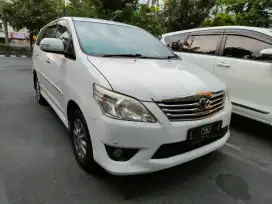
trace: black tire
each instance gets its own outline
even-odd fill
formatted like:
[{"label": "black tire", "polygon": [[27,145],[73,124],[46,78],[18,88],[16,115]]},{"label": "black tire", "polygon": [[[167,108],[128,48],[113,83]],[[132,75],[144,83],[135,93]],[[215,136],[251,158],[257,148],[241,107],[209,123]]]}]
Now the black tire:
[{"label": "black tire", "polygon": [[48,106],[48,102],[46,100],[41,94],[41,92],[39,82],[37,76],[35,82],[35,83],[36,99],[39,104],[43,106]]},{"label": "black tire", "polygon": [[[83,169],[89,173],[96,173],[100,169],[99,168],[98,164],[94,161],[93,154],[92,143],[91,141],[88,127],[84,117],[80,110],[76,110],[73,114],[72,121],[70,121],[71,123],[71,127],[70,131],[72,142],[73,147],[74,155],[78,163]],[[82,136],[84,133],[82,140],[78,140],[78,136],[76,136],[76,131],[79,125],[80,124],[81,124],[82,130]],[[79,151],[78,149],[80,144],[82,145],[80,146],[85,148],[85,155],[80,155]]]}]

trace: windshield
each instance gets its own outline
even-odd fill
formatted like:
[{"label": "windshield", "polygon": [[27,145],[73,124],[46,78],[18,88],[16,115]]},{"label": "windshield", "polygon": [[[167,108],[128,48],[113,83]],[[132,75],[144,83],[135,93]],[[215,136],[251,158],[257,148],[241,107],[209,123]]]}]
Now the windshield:
[{"label": "windshield", "polygon": [[75,21],[75,25],[77,33],[81,47],[86,54],[93,55],[130,55],[135,57],[140,56],[148,57],[161,58],[174,57],[174,54],[153,36],[147,32],[141,29],[132,27],[116,25],[101,23],[88,22],[80,21]]}]

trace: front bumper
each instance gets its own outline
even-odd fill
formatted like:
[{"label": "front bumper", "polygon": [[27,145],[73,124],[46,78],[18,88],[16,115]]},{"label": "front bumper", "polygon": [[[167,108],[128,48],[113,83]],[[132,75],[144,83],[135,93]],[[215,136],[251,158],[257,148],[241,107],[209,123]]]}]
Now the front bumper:
[{"label": "front bumper", "polygon": [[[168,119],[155,103],[149,102],[145,102],[144,104],[153,114],[158,119],[158,123],[146,123],[126,121],[116,120],[103,116],[95,120],[87,119],[93,147],[93,153],[95,161],[111,174],[118,175],[131,175],[152,172],[172,167],[194,159],[209,153],[222,147],[227,141],[230,135],[229,130],[227,130],[226,134],[219,139],[211,143],[191,151],[168,158],[160,159],[153,159],[152,157],[161,145],[175,143],[185,141],[187,137],[187,133],[189,129],[211,123],[218,121],[223,121],[222,126],[223,127],[229,126],[231,117],[231,103],[226,103],[224,110],[208,118],[194,121],[170,122]],[[108,155],[105,146],[106,145],[123,148],[133,148],[140,149],[130,160],[121,162],[112,160]]]}]

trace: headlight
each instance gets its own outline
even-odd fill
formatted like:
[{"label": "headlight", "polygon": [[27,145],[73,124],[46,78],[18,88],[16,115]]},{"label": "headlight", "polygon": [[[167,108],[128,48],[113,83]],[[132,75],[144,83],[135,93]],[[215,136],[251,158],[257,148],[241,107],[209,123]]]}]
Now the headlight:
[{"label": "headlight", "polygon": [[154,123],[157,121],[154,117],[147,109],[144,105],[135,99],[117,93],[101,87],[101,86],[94,84],[94,97],[95,99],[98,103],[102,111],[106,116],[117,119],[124,120],[143,122],[147,122]]}]

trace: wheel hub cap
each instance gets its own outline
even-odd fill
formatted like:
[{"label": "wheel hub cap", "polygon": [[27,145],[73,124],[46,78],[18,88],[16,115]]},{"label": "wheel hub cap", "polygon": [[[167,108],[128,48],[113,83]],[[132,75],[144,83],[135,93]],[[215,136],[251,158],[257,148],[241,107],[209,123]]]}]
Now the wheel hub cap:
[{"label": "wheel hub cap", "polygon": [[84,128],[82,122],[78,119],[74,121],[73,130],[73,135],[74,143],[76,151],[77,154],[80,159],[84,159],[85,155],[86,157],[87,147],[86,136]]},{"label": "wheel hub cap", "polygon": [[37,99],[40,100],[40,93],[41,95],[40,90],[39,82],[36,82],[36,91]]}]

